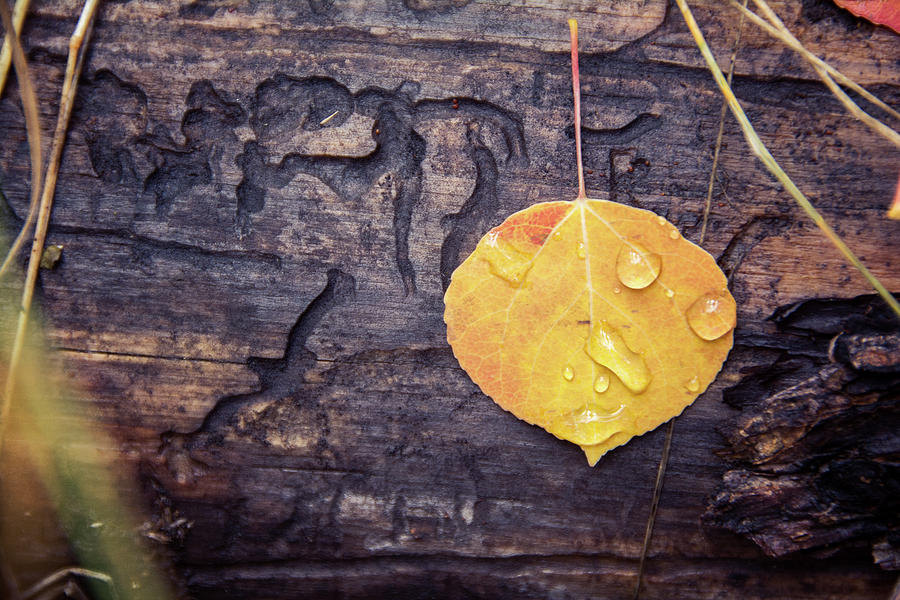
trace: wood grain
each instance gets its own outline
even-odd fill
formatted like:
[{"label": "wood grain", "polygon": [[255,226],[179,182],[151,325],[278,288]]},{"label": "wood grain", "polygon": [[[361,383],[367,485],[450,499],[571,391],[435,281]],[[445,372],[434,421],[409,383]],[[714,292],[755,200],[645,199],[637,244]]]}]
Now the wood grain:
[{"label": "wood grain", "polygon": [[[150,508],[160,497],[193,522],[182,543],[168,546],[191,597],[622,598],[633,585],[663,432],[647,433],[588,469],[577,449],[515,419],[482,395],[451,358],[441,317],[446,278],[488,228],[537,200],[571,199],[576,191],[566,17],[580,18],[586,176],[589,195],[656,210],[697,241],[722,102],[676,9],[661,1],[517,4],[430,0],[359,2],[257,2],[130,0],[102,6],[63,162],[48,242],[65,246],[60,264],[40,277],[50,344],[62,352],[67,372],[121,443],[122,460]],[[714,453],[724,445],[715,428],[735,413],[721,402],[721,389],[737,382],[751,358],[735,354],[711,389],[679,418],[642,598],[886,598],[894,579],[862,552],[821,559],[803,555],[775,561],[738,536],[701,525],[700,516],[727,467]],[[887,286],[900,291],[895,224],[884,220],[900,153],[852,121],[801,61],[759,32],[745,28],[734,89],[773,154]],[[814,297],[848,297],[869,291],[751,157],[736,124],[728,117],[706,246],[732,278],[740,329],[758,326],[779,306]],[[895,106],[900,105],[895,37],[821,1],[774,4],[802,41]],[[75,10],[71,2],[49,0],[36,5],[24,35],[49,134]],[[14,226],[27,206],[28,151],[15,87],[0,100],[0,175]],[[728,59],[738,14],[709,1],[697,3],[697,15],[721,62]],[[32,552],[13,561],[24,582],[38,580],[45,567]]]}]

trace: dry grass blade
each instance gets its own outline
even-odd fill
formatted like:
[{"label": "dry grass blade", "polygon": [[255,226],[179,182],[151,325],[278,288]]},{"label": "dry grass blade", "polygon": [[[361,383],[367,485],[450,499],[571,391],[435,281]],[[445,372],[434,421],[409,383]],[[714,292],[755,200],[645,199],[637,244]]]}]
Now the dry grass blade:
[{"label": "dry grass blade", "polygon": [[651,501],[649,514],[645,529],[645,534],[641,554],[639,560],[638,570],[631,600],[638,600],[640,595],[647,556],[661,496],[665,474],[669,458],[674,431],[675,418],[667,423],[666,435],[656,476],[653,495]]},{"label": "dry grass blade", "polygon": [[[60,107],[43,193],[40,198],[40,205],[23,292],[16,332],[10,357],[0,416],[0,448],[2,448],[3,431],[6,425],[11,399],[15,391],[16,371],[20,360],[40,262],[49,221],[58,170],[77,86],[77,80],[82,68],[86,45],[92,26],[99,0],[88,0],[85,4],[75,30],[70,40],[68,62],[61,96]],[[4,24],[9,20],[9,9],[4,5]],[[16,40],[14,47],[21,54],[21,47]],[[40,167],[31,170],[40,172]],[[24,54],[20,57],[24,64]]]},{"label": "dry grass blade", "polygon": [[[765,16],[776,30],[773,34],[781,39],[790,41],[801,49],[800,53],[815,70],[823,82],[848,111],[852,115],[876,132],[900,148],[900,134],[860,108],[832,78],[827,64],[805,49],[800,42],[796,39],[774,11],[768,5],[765,0],[754,0],[755,5]],[[897,112],[883,104],[880,100],[869,94],[862,88],[853,82],[852,88],[863,92],[865,97],[870,96],[876,100],[876,104],[883,107],[888,113],[895,117],[900,118]],[[893,204],[887,212],[887,217],[893,219],[900,219]]]},{"label": "dry grass blade", "polygon": [[115,598],[115,589],[111,578],[106,574],[91,570],[77,567],[69,567],[57,571],[46,577],[21,594],[22,600],[29,600],[36,597],[43,592],[52,586],[68,578],[75,576],[98,580],[106,583],[109,587],[110,592]]},{"label": "dry grass blade", "polygon": [[777,162],[760,139],[730,87],[709,48],[702,33],[693,16],[685,0],[675,0],[720,90],[725,97],[753,152],[782,185],[807,215],[854,268],[856,268],[896,314],[900,319],[900,304],[876,277],[867,269],[799,189]]},{"label": "dry grass blade", "polygon": [[731,5],[741,11],[741,13],[765,31],[799,53],[812,67],[826,85],[851,114],[877,133],[900,148],[900,134],[863,110],[841,89],[837,82],[848,87],[895,118],[900,120],[900,114],[875,96],[810,52],[794,36],[764,0],[753,1],[769,22],[740,4],[735,0],[730,0]]},{"label": "dry grass blade", "polygon": [[[900,113],[882,101],[870,92],[814,54],[804,47],[787,29],[783,31],[771,25],[751,11],[740,5],[734,0],[728,0],[755,23],[772,36],[780,40],[803,56],[808,61],[818,65],[825,69],[827,73],[841,84],[852,90],[896,119],[900,120]],[[771,11],[766,3],[765,8]]]},{"label": "dry grass blade", "polygon": [[[9,423],[9,432],[15,432],[15,450],[4,454],[3,488],[9,497],[4,504],[6,521],[15,524],[15,533],[6,535],[1,541],[14,552],[32,539],[43,535],[43,519],[21,519],[21,515],[34,506],[54,508],[55,519],[68,539],[78,566],[48,575],[18,596],[24,598],[60,597],[66,589],[79,598],[77,587],[90,591],[93,598],[141,600],[164,600],[172,597],[140,537],[141,520],[135,510],[139,505],[116,453],[106,450],[117,446],[103,431],[88,403],[79,401],[78,392],[62,370],[62,360],[41,348],[38,319],[33,319],[17,375],[18,381],[15,400]],[[8,323],[17,311],[14,302],[0,302],[0,321]],[[23,467],[14,466],[11,461],[23,461]]]},{"label": "dry grass blade", "polygon": [[[717,169],[721,148],[724,131],[725,118],[727,113],[727,101],[723,101],[720,113],[719,127],[715,145],[714,153],[703,216],[701,231],[698,243],[702,245],[705,239],[708,223],[709,214],[711,209],[712,197],[714,191]],[[730,85],[732,81],[737,52],[739,47],[743,28],[744,19],[742,15],[738,25],[738,29],[730,60],[727,81]],[[744,8],[749,0],[743,0],[743,6]]]},{"label": "dry grass blade", "polygon": [[[12,46],[7,39],[3,44],[2,51],[0,51],[0,96],[2,94],[8,74],[12,57]],[[17,36],[20,32],[31,0],[17,0],[13,10],[12,20],[14,25],[14,29]]]},{"label": "dry grass blade", "polygon": [[[0,0],[0,15],[12,49],[12,58],[17,74],[26,122],[26,128],[30,151],[32,178],[31,198],[29,216],[33,221],[33,209],[38,204],[41,193],[40,187],[42,164],[40,129],[37,99],[32,86],[24,53],[17,37],[14,33],[11,14],[5,0]],[[20,313],[20,326],[17,331],[8,367],[4,393],[0,401],[0,448],[2,448],[3,433],[8,421],[9,411],[15,384],[15,364],[19,359],[24,338],[24,322]],[[23,233],[28,227],[27,221]],[[8,256],[4,268],[8,263]],[[21,336],[18,332],[21,328]]]},{"label": "dry grass blade", "polygon": [[[651,501],[639,562],[638,571],[632,596],[633,600],[639,599],[647,557],[652,537],[662,491],[674,434],[675,419],[671,419],[667,425],[661,456],[654,485],[654,490]],[[707,228],[718,163],[724,131],[724,126],[728,104],[724,100],[720,114],[719,124],[703,216],[699,244],[703,244]],[[730,84],[732,80],[743,27],[743,16],[738,25],[738,29],[731,55],[727,80]],[[745,5],[749,0],[744,0]]]},{"label": "dry grass blade", "polygon": [[4,1],[0,3],[0,15],[6,35],[6,44],[10,45],[12,58],[16,71],[25,118],[27,135],[30,152],[31,168],[31,193],[28,214],[21,230],[12,245],[0,268],[0,278],[6,272],[15,256],[21,248],[35,220],[41,194],[41,173],[43,166],[41,150],[41,133],[38,110],[38,103],[33,88],[24,54],[18,36],[13,34],[13,22],[8,5]]}]

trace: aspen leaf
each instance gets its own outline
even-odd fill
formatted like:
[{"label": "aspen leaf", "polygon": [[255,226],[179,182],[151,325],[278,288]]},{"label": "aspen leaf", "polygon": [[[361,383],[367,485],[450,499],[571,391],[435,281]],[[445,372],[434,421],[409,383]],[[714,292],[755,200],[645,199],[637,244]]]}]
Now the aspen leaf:
[{"label": "aspen leaf", "polygon": [[454,273],[445,297],[448,339],[461,366],[489,397],[513,414],[583,448],[592,465],[606,452],[676,416],[712,383],[732,345],[736,308],[724,275],[707,252],[682,237],[671,223],[652,212],[602,200],[583,199],[541,203],[516,213],[488,233]]},{"label": "aspen leaf", "polygon": [[[579,151],[579,195],[572,201],[541,202],[514,214],[486,234],[469,257],[454,272],[445,295],[447,338],[459,363],[485,394],[517,417],[580,446],[593,466],[604,453],[680,414],[713,381],[732,346],[737,309],[724,275],[708,252],[683,238],[671,222],[649,211],[585,196]],[[576,105],[576,147],[580,147],[578,79],[573,30],[573,71]]]}]

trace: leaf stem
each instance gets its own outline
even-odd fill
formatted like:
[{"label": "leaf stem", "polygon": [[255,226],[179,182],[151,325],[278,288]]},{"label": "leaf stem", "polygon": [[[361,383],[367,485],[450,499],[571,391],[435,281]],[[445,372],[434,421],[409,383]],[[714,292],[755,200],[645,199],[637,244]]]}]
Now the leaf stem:
[{"label": "leaf stem", "polygon": [[861,262],[813,206],[776,161],[757,134],[727,82],[685,0],[675,0],[721,92],[726,99],[732,112],[739,123],[752,151],[790,194],[805,213],[850,263],[856,268],[896,314],[900,318],[900,304],[883,285]]},{"label": "leaf stem", "polygon": [[574,121],[578,183],[578,194],[576,199],[587,199],[584,179],[581,137],[581,114],[580,91],[580,83],[578,59],[578,39],[577,22],[574,18],[569,20],[572,72],[572,79],[574,103]]}]

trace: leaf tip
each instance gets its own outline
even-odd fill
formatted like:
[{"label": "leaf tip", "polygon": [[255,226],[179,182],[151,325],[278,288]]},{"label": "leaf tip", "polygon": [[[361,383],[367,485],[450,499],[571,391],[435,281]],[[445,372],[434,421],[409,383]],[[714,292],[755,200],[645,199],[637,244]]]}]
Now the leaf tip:
[{"label": "leaf tip", "polygon": [[597,445],[585,446],[581,446],[586,456],[589,466],[594,467],[602,456],[605,454],[608,449],[602,443]]}]

